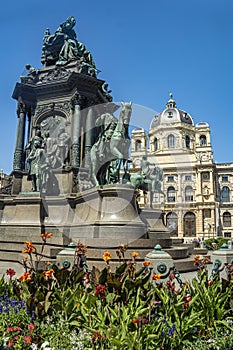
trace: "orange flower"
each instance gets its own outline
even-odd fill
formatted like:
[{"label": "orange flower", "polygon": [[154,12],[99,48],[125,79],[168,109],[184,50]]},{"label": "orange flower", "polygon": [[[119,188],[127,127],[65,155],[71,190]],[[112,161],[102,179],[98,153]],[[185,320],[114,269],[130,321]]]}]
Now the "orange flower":
[{"label": "orange flower", "polygon": [[33,250],[36,250],[36,247],[32,245],[32,242],[27,242],[27,240],[24,244],[25,246],[24,250],[22,251],[23,255],[25,253],[31,254]]},{"label": "orange flower", "polygon": [[80,240],[77,244],[75,253],[78,254],[86,254],[87,252],[87,245],[83,244]]},{"label": "orange flower", "polygon": [[46,232],[41,234],[40,235],[40,236],[45,243],[46,239],[51,238],[53,235],[50,233]]},{"label": "orange flower", "polygon": [[208,257],[204,257],[202,260],[203,265],[204,264],[207,264],[211,262],[211,261]]},{"label": "orange flower", "polygon": [[162,275],[160,274],[153,274],[152,276],[152,280],[156,280],[154,281],[159,280],[160,280]]},{"label": "orange flower", "polygon": [[208,282],[208,286],[211,286],[213,284],[213,280],[211,278]]},{"label": "orange flower", "polygon": [[195,255],[194,260],[194,266],[197,266],[198,265],[200,256],[199,255]]},{"label": "orange flower", "polygon": [[146,267],[153,264],[152,263],[151,261],[145,261],[144,260],[143,265]]},{"label": "orange flower", "polygon": [[112,255],[110,252],[106,251],[105,251],[103,255],[103,260],[106,262],[108,262],[110,259],[111,261]]},{"label": "orange flower", "polygon": [[132,251],[132,257],[134,258],[138,257],[139,253],[138,255],[138,252],[134,251],[133,253]]},{"label": "orange flower", "polygon": [[24,272],[24,274],[17,279],[22,282],[26,282],[31,280],[31,274],[26,272]]},{"label": "orange flower", "polygon": [[47,280],[52,278],[54,271],[53,269],[49,269],[51,270],[43,271],[43,273],[46,280]]}]

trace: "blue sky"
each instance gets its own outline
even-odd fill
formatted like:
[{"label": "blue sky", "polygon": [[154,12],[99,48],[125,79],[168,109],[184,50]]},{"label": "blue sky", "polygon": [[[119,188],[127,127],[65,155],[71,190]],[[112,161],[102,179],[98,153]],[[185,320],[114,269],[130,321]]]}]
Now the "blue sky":
[{"label": "blue sky", "polygon": [[[144,106],[149,110],[159,112],[164,109],[171,90],[178,107],[190,113],[196,123],[203,121],[210,123],[215,162],[233,162],[232,146],[233,118],[232,114],[233,50],[233,0],[227,0],[172,0],[148,0],[144,1],[120,0],[114,2],[104,0],[100,1],[90,0],[86,2],[77,0],[58,1],[52,0],[28,1],[11,1],[2,3],[0,18],[1,39],[0,110],[1,123],[0,134],[0,167],[7,173],[11,173],[17,123],[16,110],[16,102],[11,97],[15,85],[19,78],[25,71],[25,64],[29,63],[36,68],[42,68],[40,61],[43,35],[47,26],[52,32],[72,14],[77,22],[75,29],[78,37],[92,53],[100,73],[99,78],[106,80],[109,84],[115,101],[132,100],[135,104]],[[150,122],[150,113],[139,116],[132,123],[148,129]]]}]

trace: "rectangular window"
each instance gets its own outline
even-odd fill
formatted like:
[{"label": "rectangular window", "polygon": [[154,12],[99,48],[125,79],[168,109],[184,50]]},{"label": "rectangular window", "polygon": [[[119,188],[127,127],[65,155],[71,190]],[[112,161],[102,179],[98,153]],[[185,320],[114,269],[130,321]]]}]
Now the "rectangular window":
[{"label": "rectangular window", "polygon": [[168,202],[175,202],[175,196],[169,195],[168,198]]},{"label": "rectangular window", "polygon": [[228,176],[222,176],[222,182],[228,182]]},{"label": "rectangular window", "polygon": [[224,232],[224,237],[227,238],[231,238],[231,232]]},{"label": "rectangular window", "polygon": [[169,182],[173,182],[174,180],[174,176],[168,176],[167,181]]},{"label": "rectangular window", "polygon": [[192,179],[192,175],[185,175],[185,181],[191,181]]}]

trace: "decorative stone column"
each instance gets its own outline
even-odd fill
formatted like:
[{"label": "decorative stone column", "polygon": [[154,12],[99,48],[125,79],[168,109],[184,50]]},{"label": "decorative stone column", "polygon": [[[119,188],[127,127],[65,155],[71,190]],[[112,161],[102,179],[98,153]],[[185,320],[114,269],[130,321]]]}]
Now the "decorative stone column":
[{"label": "decorative stone column", "polygon": [[89,107],[87,112],[86,123],[85,144],[84,153],[85,159],[85,163],[84,163],[86,168],[90,167],[90,151],[94,143],[95,131],[95,123],[93,109],[90,107]]},{"label": "decorative stone column", "polygon": [[81,107],[78,98],[75,98],[74,102],[73,103],[73,117],[72,136],[72,140],[71,159],[71,165],[74,169],[80,167],[80,146],[81,126]]},{"label": "decorative stone column", "polygon": [[21,102],[19,102],[18,105],[17,113],[18,117],[18,122],[16,140],[16,145],[15,149],[14,156],[13,170],[24,170],[24,147],[25,131],[26,111],[26,106]]}]

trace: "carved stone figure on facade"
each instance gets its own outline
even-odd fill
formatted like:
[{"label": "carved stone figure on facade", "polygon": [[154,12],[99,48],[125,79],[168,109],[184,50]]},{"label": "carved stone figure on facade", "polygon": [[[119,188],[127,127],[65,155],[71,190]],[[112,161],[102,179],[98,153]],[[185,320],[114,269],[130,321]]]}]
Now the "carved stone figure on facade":
[{"label": "carved stone figure on facade", "polygon": [[34,142],[33,147],[30,152],[26,160],[29,166],[28,173],[28,180],[32,180],[32,189],[35,193],[36,192],[40,191],[41,185],[41,172],[42,158],[43,152],[42,143],[40,140],[36,139]]},{"label": "carved stone figure on facade", "polygon": [[209,195],[209,189],[207,185],[203,187],[203,195],[208,197]]},{"label": "carved stone figure on facade", "polygon": [[74,16],[69,16],[67,20],[58,27],[54,34],[50,34],[49,29],[46,29],[45,34],[43,40],[42,55],[41,62],[47,66],[57,64],[55,65],[61,66],[66,64],[74,60],[78,60],[85,56],[86,63],[95,68],[94,60],[89,52],[85,55],[86,49],[84,44],[76,40],[76,34],[73,28],[76,23]]}]

